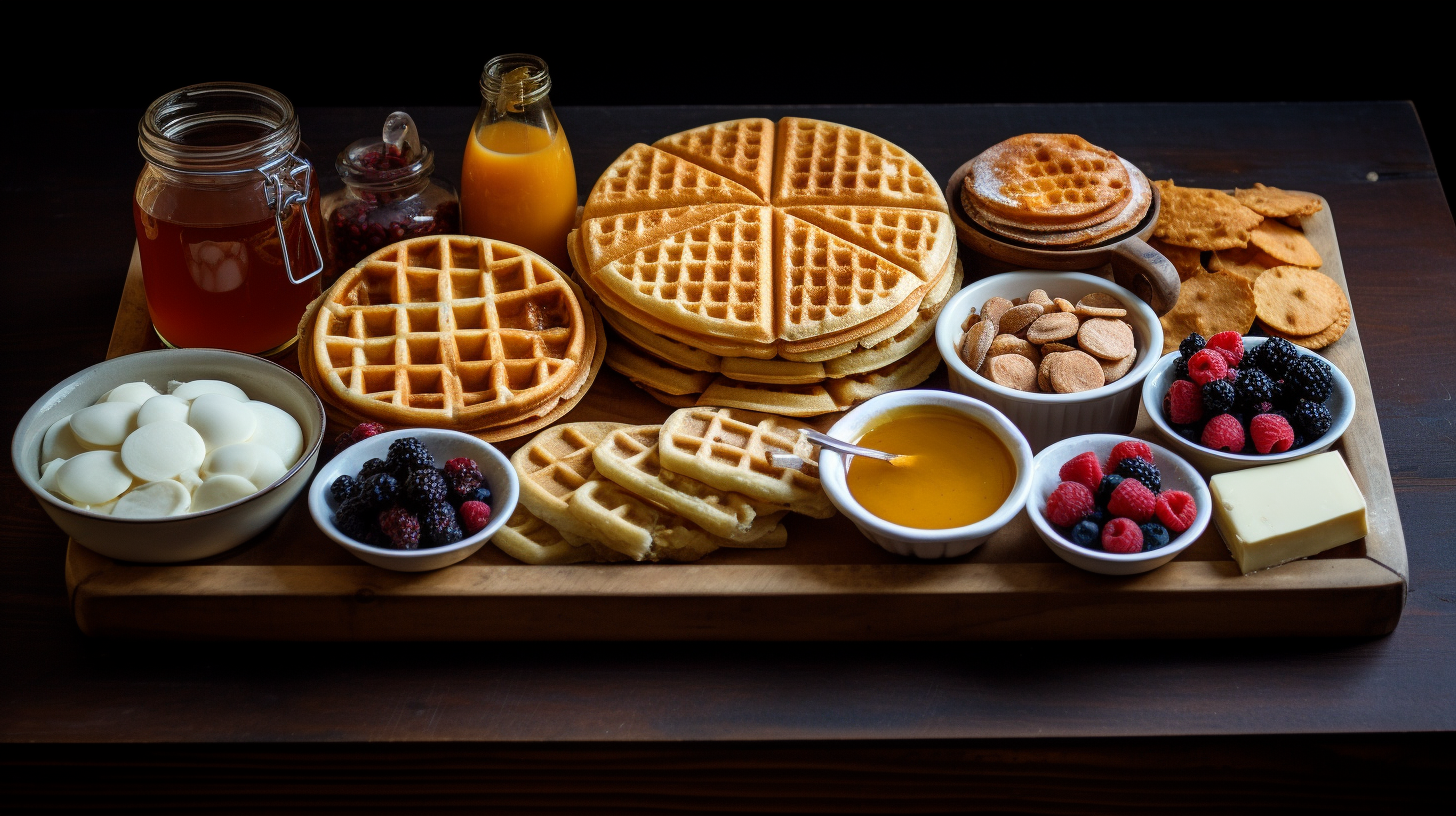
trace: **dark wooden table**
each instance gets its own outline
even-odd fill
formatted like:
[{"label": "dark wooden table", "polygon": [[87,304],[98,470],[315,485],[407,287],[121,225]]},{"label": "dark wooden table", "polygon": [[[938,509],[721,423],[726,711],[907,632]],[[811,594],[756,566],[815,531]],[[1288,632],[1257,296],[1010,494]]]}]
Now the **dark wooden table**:
[{"label": "dark wooden table", "polygon": [[[917,644],[291,644],[101,641],[82,636],[69,613],[61,568],[65,541],[7,466],[0,480],[0,767],[0,801],[23,808],[104,806],[117,791],[147,795],[152,808],[217,806],[247,812],[284,800],[339,808],[460,807],[483,796],[502,809],[576,813],[590,806],[642,810],[946,812],[974,803],[995,809],[1060,812],[1195,804],[1209,810],[1400,810],[1441,791],[1456,763],[1456,433],[1456,369],[1450,353],[1456,307],[1456,229],[1413,108],[1397,103],[761,108],[563,108],[582,193],[625,146],[710,121],[749,115],[809,115],[867,128],[914,152],[939,179],[988,144],[1024,131],[1072,131],[1128,156],[1152,177],[1212,188],[1264,183],[1319,192],[1330,200],[1362,334],[1411,561],[1410,593],[1403,622],[1391,636],[1372,640]],[[46,160],[11,167],[4,194],[6,312],[4,426],[11,429],[32,401],[64,375],[102,360],[133,240],[129,198],[140,161],[133,142],[139,109],[48,113]],[[376,130],[389,108],[302,110],[303,133],[322,169],[345,143]],[[439,108],[411,111],[440,152],[439,172],[454,181],[473,109]]]}]

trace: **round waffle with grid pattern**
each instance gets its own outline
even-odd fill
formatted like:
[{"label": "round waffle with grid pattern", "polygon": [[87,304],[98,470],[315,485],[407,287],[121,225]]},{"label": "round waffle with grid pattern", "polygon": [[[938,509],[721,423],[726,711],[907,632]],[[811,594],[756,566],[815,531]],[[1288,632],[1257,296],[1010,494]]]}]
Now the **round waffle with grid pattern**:
[{"label": "round waffle with grid pattern", "polygon": [[300,367],[317,390],[347,417],[368,419],[392,426],[444,427],[502,439],[526,433],[564,414],[584,393],[601,361],[600,319],[586,305],[574,283],[543,258],[512,244],[465,236],[427,236],[391,245],[364,259],[337,281],[314,308],[306,350],[300,348]]}]

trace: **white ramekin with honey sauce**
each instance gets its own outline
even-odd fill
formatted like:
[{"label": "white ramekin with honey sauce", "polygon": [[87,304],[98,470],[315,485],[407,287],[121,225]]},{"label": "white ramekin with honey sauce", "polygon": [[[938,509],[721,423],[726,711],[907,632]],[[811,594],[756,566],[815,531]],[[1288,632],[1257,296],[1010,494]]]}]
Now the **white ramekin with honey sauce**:
[{"label": "white ramekin with honey sauce", "polygon": [[821,480],[830,499],[867,537],[894,554],[928,559],[958,557],[970,552],[1013,519],[1023,508],[1030,493],[1032,452],[1024,436],[1005,416],[984,402],[947,391],[905,390],[878,396],[849,412],[827,432],[831,437],[916,457],[912,461],[891,464],[822,449],[819,462]]}]

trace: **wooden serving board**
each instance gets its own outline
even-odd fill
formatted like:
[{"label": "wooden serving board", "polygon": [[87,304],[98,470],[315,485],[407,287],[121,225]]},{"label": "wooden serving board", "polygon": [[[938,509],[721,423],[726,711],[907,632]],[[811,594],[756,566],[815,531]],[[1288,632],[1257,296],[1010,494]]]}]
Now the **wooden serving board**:
[{"label": "wooden serving board", "polygon": [[[272,529],[239,548],[204,562],[160,566],[113,562],[71,541],[67,556],[67,582],[77,623],[92,635],[212,639],[337,640],[699,640],[1063,639],[1375,635],[1391,632],[1400,619],[1406,590],[1408,560],[1357,325],[1353,320],[1347,334],[1325,353],[1350,379],[1358,400],[1354,422],[1338,445],[1368,502],[1369,536],[1311,559],[1242,576],[1213,526],[1171,564],[1140,576],[1112,577],[1088,573],[1060,561],[1037,537],[1024,513],[970,555],[940,563],[893,557],[867,540],[843,516],[821,521],[793,515],[787,522],[790,546],[779,550],[721,549],[693,564],[521,565],[489,545],[464,562],[429,574],[400,574],[362,564],[315,529],[302,497]],[[586,398],[563,421],[659,422],[671,411],[605,368]],[[147,316],[138,259],[134,252],[108,357],[159,347]],[[1325,260],[1324,272],[1346,285],[1328,204],[1306,223],[1306,233]],[[1156,439],[1144,411],[1135,434]],[[945,387],[943,368],[923,387]],[[524,439],[500,445],[514,450]]]}]

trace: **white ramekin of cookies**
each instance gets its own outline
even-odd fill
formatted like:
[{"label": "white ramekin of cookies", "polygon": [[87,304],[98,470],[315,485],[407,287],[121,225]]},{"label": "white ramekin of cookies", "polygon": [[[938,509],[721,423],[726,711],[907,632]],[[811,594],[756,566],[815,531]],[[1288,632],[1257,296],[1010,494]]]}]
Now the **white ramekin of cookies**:
[{"label": "white ramekin of cookies", "polygon": [[936,344],[947,365],[951,389],[984,401],[1001,411],[1024,433],[1034,451],[1070,436],[1092,433],[1129,433],[1136,423],[1141,383],[1161,355],[1163,340],[1160,322],[1150,307],[1130,291],[1106,279],[1083,273],[1020,271],[991,276],[970,284],[950,299],[937,319]]}]

